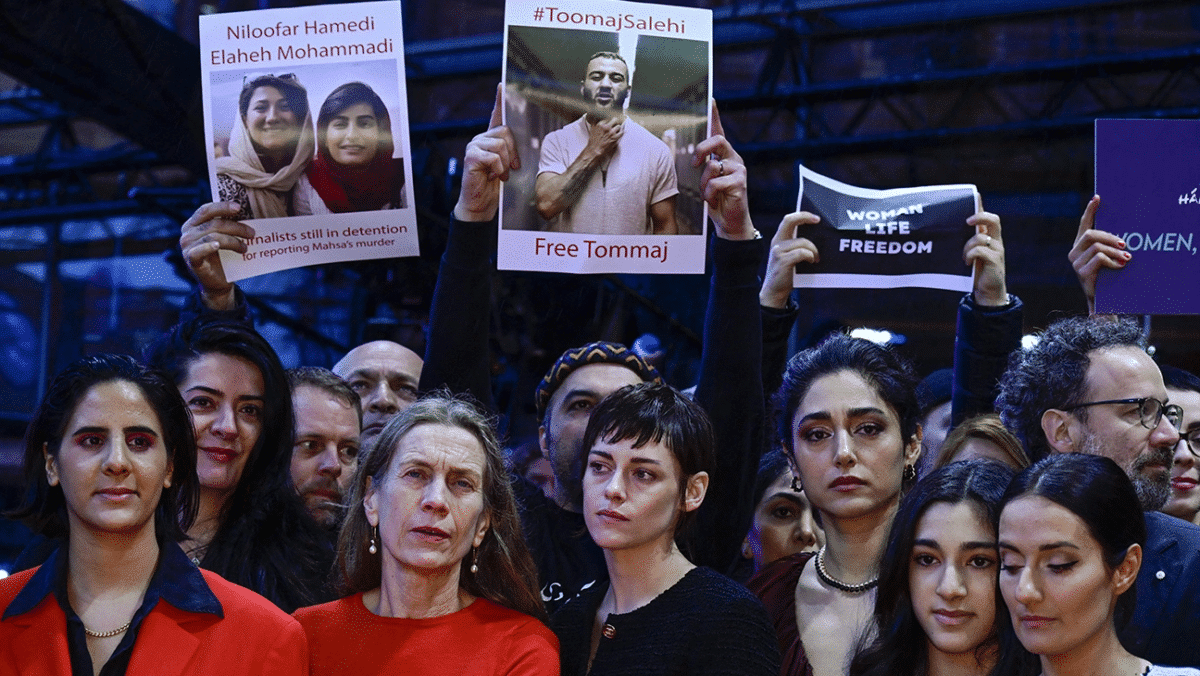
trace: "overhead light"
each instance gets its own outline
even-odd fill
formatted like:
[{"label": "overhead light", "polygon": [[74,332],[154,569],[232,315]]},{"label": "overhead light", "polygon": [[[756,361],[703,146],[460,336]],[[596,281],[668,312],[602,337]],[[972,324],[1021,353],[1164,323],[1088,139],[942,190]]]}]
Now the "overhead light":
[{"label": "overhead light", "polygon": [[862,327],[850,330],[850,336],[856,338],[864,339],[880,345],[900,345],[905,343],[908,339],[903,334],[893,333],[887,330],[875,329]]}]

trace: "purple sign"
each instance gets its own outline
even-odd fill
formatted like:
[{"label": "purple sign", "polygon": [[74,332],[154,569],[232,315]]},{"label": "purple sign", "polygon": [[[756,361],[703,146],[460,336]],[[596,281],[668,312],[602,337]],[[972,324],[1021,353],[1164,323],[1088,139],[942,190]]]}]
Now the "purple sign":
[{"label": "purple sign", "polygon": [[1103,199],[1095,219],[1095,227],[1121,236],[1133,257],[1123,270],[1102,269],[1098,275],[1095,300],[1097,313],[1134,314],[1200,314],[1200,294],[1196,294],[1200,224],[1200,166],[1194,157],[1200,145],[1200,120],[1135,120],[1101,119],[1095,120],[1095,161],[1096,191]]}]

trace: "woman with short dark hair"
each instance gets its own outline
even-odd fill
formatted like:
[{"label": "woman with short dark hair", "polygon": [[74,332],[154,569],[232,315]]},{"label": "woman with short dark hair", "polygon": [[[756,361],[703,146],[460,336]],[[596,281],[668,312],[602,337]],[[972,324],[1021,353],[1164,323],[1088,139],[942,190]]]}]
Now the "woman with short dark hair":
[{"label": "woman with short dark hair", "polygon": [[263,598],[212,573],[195,569],[178,546],[195,516],[197,504],[196,450],[185,405],[170,380],[124,356],[100,355],[78,361],[55,377],[26,434],[24,469],[28,487],[23,504],[13,515],[24,519],[38,534],[66,540],[40,567],[0,580],[0,672],[15,674],[298,674],[304,672],[305,637],[297,624]]},{"label": "woman with short dark hair", "polygon": [[339,536],[338,565],[346,598],[295,612],[310,639],[312,675],[409,673],[442,676],[558,673],[557,640],[540,620],[545,614],[536,586],[537,574],[523,538],[500,447],[489,419],[475,406],[461,398],[438,393],[417,401],[389,422],[355,473],[349,502],[352,506]]},{"label": "woman with short dark hair", "polygon": [[676,538],[694,517],[705,496],[714,459],[712,427],[701,406],[664,383],[645,383],[625,387],[604,398],[591,414],[581,445],[587,452],[582,480],[584,519],[592,539],[603,549],[609,580],[588,587],[554,613],[552,624],[561,641],[562,673],[568,676],[620,674],[663,674],[776,676],[780,665],[772,630],[761,604],[741,586],[712,569],[694,566],[677,547]]}]

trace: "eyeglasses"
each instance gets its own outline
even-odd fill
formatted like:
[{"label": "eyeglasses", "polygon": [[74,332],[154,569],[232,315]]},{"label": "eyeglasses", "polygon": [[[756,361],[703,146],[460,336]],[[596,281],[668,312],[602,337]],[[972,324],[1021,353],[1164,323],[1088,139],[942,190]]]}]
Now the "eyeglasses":
[{"label": "eyeglasses", "polygon": [[1200,427],[1192,427],[1183,437],[1183,441],[1188,442],[1188,450],[1192,451],[1192,455],[1196,457],[1200,457]]},{"label": "eyeglasses", "polygon": [[1192,427],[1187,433],[1182,436],[1183,440],[1186,441],[1187,446],[1192,455],[1200,459],[1200,427]]},{"label": "eyeglasses", "polygon": [[1068,411],[1086,407],[1107,404],[1137,404],[1141,425],[1147,429],[1153,430],[1158,426],[1164,416],[1173,427],[1178,431],[1182,422],[1183,409],[1177,405],[1165,403],[1153,397],[1097,401],[1079,404],[1063,409]]}]

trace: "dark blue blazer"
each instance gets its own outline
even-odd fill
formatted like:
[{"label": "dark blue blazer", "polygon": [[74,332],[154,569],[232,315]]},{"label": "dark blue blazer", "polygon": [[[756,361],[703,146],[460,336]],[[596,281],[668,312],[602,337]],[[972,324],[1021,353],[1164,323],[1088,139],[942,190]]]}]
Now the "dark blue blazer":
[{"label": "dark blue blazer", "polygon": [[1160,665],[1200,667],[1200,528],[1183,520],[1157,512],[1146,512],[1147,540],[1142,564],[1135,586],[1137,601],[1134,616],[1124,628],[1118,628],[1118,635],[1123,645],[1133,654]]}]

